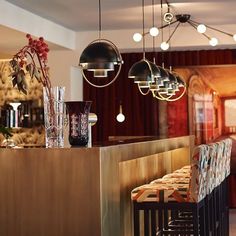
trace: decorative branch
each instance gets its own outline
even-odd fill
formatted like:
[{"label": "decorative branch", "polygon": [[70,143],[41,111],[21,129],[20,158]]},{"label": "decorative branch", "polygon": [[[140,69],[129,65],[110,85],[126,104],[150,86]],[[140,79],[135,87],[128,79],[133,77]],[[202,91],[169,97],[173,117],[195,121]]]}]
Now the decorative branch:
[{"label": "decorative branch", "polygon": [[28,38],[28,44],[21,49],[15,54],[10,62],[13,72],[11,75],[12,79],[13,87],[17,86],[18,90],[26,94],[27,94],[27,85],[25,77],[26,76],[25,69],[29,74],[32,79],[36,78],[46,89],[48,93],[51,87],[51,83],[49,77],[49,68],[47,65],[47,60],[49,49],[47,44],[41,36],[39,39],[33,39],[31,35],[27,33],[26,37]]},{"label": "decorative branch", "polygon": [[47,64],[47,61],[49,49],[47,44],[44,40],[43,37],[39,37],[39,39],[33,39],[31,35],[27,33],[26,38],[28,38],[28,45],[26,45],[22,48],[15,54],[10,62],[13,71],[11,74],[12,79],[13,87],[17,86],[18,90],[23,93],[27,95],[27,90],[26,75],[25,71],[27,71],[32,79],[36,78],[38,82],[42,84],[46,92],[49,99],[50,111],[51,115],[55,114],[53,103],[53,95],[51,92],[51,82],[49,76],[49,68]]}]

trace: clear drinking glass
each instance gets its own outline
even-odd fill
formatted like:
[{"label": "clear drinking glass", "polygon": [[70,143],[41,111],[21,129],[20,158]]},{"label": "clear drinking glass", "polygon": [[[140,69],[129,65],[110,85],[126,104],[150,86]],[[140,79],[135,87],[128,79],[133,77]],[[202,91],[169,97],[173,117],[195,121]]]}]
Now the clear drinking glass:
[{"label": "clear drinking glass", "polygon": [[44,113],[45,131],[46,147],[49,148],[59,148],[64,147],[64,122],[65,114],[64,103],[65,87],[52,87],[51,89],[45,88],[43,88],[44,104]]}]

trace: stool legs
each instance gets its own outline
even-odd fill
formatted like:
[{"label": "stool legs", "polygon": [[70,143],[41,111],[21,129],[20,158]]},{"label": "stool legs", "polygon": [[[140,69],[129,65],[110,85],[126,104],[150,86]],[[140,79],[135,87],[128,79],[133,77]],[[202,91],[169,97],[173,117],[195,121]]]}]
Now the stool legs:
[{"label": "stool legs", "polygon": [[138,204],[134,202],[133,207],[133,211],[134,215],[133,213],[134,225],[134,236],[139,236],[140,234],[140,221],[139,223],[140,213],[137,205]]}]

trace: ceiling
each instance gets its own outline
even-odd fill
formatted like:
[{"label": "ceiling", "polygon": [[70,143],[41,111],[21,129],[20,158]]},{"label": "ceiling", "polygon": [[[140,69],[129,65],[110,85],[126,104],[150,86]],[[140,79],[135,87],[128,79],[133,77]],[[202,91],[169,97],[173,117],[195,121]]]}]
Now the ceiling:
[{"label": "ceiling", "polygon": [[[18,6],[35,14],[43,17],[75,31],[83,31],[98,30],[98,0],[19,0],[6,0],[6,1]],[[171,6],[173,13],[186,14],[191,14],[193,20],[200,21],[206,24],[212,25],[223,24],[235,24],[235,11],[231,10],[236,8],[236,0],[217,0],[213,1],[209,0],[168,0]],[[102,8],[102,26],[104,30],[119,29],[129,29],[140,28],[141,24],[141,8],[142,0],[101,0]],[[147,22],[151,22],[151,10],[152,0],[145,0],[145,16]],[[160,20],[160,0],[153,0],[156,5],[155,9],[158,25]],[[164,4],[164,11],[166,11],[166,4]]]},{"label": "ceiling", "polygon": [[[5,0],[8,2],[72,30],[77,32],[82,31],[92,31],[98,29],[98,0],[12,0]],[[217,0],[213,1],[209,0],[168,0],[170,4],[172,12],[176,14],[190,14],[193,20],[207,24],[211,26],[229,24],[235,25],[235,11],[231,10],[236,8],[236,0]],[[136,29],[141,28],[142,20],[141,6],[142,0],[101,0],[102,8],[102,30],[109,30]],[[218,92],[220,96],[236,95],[236,86],[232,86],[236,81],[234,75],[236,71],[236,67],[217,67],[211,68],[200,68],[198,72],[207,78],[210,86]],[[4,59],[4,54],[9,52],[13,48],[20,48],[25,39],[25,33],[16,31],[0,25],[1,38],[0,36],[0,55]],[[145,0],[145,16],[146,22],[145,26],[149,28],[151,26],[152,4],[152,0]],[[157,25],[160,26],[160,1],[154,0]],[[163,12],[167,11],[166,3],[163,6]],[[49,47],[56,49],[54,44]]]}]

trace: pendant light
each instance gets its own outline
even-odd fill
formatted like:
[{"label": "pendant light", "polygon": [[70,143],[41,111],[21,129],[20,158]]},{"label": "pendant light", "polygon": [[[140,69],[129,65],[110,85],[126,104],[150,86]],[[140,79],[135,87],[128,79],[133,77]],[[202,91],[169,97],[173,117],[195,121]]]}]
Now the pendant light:
[{"label": "pendant light", "polygon": [[[159,100],[171,101],[175,101],[181,98],[185,93],[186,89],[186,85],[184,81],[176,72],[172,71],[172,70],[171,66],[169,70],[163,68],[165,67],[163,66],[158,69],[162,69],[161,77],[157,79],[155,83],[150,87],[153,97],[157,98]],[[163,15],[162,6],[162,0],[161,3],[161,20],[162,18],[161,26],[161,30],[162,42],[163,40],[163,21],[168,22],[169,24],[169,38],[167,42],[170,47],[170,40],[175,31],[176,31],[177,27],[176,27],[172,33],[171,35],[170,30],[170,24],[169,20],[171,20],[173,15],[169,12],[169,6],[168,8],[168,12]],[[153,36],[153,50],[155,54],[155,39]],[[154,7],[154,0],[152,0],[152,3]],[[171,56],[170,58],[170,65],[171,63]],[[154,14],[154,8],[153,10],[153,16]],[[154,26],[154,21],[153,24]]]},{"label": "pendant light", "polygon": [[[162,91],[160,90],[164,91],[166,82],[169,81],[169,76],[168,72],[164,69],[164,66],[160,66],[156,65],[158,68],[160,72],[160,76],[157,78],[155,78],[155,82],[150,85],[150,89],[152,93],[155,91]],[[154,0],[152,0],[152,28],[155,28],[155,22],[154,18],[155,14],[155,5]],[[156,64],[155,57],[156,52],[155,47],[155,37],[152,37],[152,41],[153,53],[154,54],[153,59],[153,63]],[[158,96],[157,92],[155,92],[155,97],[161,100],[164,100],[159,96]],[[163,38],[163,30],[161,30],[161,34]],[[161,11],[161,16],[162,14],[162,9]],[[162,7],[162,4],[161,5]],[[167,90],[166,91],[167,93]]]},{"label": "pendant light", "polygon": [[[91,42],[83,51],[80,57],[79,62],[84,79],[91,85],[97,88],[101,88],[106,87],[113,83],[117,78],[121,70],[121,65],[122,67],[123,61],[121,55],[118,49],[115,44],[110,41],[106,39],[101,38],[101,0],[99,0],[99,38]],[[90,81],[92,78],[90,78],[84,73],[87,71],[93,72],[93,78],[108,77],[108,71],[114,71],[117,66],[116,72],[113,78],[106,83],[101,85],[96,84]]]},{"label": "pendant light", "polygon": [[121,123],[125,121],[125,116],[122,111],[122,105],[120,101],[119,109],[119,113],[116,117],[116,120]]},{"label": "pendant light", "polygon": [[[156,65],[152,62],[146,59],[145,54],[145,44],[144,25],[144,0],[142,0],[142,21],[143,41],[143,58],[139,61],[132,65],[132,66],[129,71],[128,76],[129,78],[133,78],[135,83],[138,85],[139,91],[140,91],[142,95],[146,95],[149,93],[150,89],[150,84],[154,83],[156,78],[160,77],[160,71]],[[147,88],[147,91],[145,92],[142,91],[142,88]]]}]

